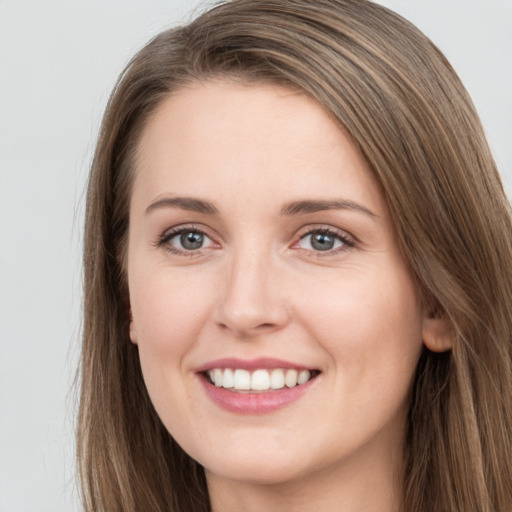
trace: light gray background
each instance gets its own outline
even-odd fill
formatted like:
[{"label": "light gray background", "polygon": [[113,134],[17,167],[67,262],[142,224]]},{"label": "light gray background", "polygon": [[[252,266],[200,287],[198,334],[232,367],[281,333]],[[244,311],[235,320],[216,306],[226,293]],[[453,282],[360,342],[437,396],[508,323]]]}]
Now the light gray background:
[{"label": "light gray background", "polygon": [[[73,434],[76,401],[71,389],[79,348],[81,289],[80,254],[84,205],[83,191],[101,114],[116,77],[135,50],[163,28],[187,19],[201,0],[73,0],[0,0],[0,512],[68,512],[80,510],[74,478]],[[382,0],[384,4],[406,16],[428,34],[448,56],[468,88],[478,108],[508,191],[512,186],[512,0]]]}]

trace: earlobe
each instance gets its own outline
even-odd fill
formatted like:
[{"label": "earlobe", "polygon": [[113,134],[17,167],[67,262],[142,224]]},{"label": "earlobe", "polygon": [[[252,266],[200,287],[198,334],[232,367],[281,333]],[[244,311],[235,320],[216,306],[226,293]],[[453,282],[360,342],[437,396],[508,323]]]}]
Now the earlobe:
[{"label": "earlobe", "polygon": [[423,326],[422,337],[424,345],[431,351],[440,353],[451,349],[453,344],[453,330],[448,320],[444,315],[438,316],[431,315],[433,316],[426,316],[423,321]]}]

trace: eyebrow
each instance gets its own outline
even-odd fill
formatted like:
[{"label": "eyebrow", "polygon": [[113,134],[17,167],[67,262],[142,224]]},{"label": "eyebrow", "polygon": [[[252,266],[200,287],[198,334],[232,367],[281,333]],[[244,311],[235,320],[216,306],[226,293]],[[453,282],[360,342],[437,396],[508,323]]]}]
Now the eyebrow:
[{"label": "eyebrow", "polygon": [[[305,200],[295,201],[284,205],[281,211],[281,215],[289,216],[300,215],[328,210],[350,210],[362,213],[373,218],[378,216],[367,208],[359,204],[349,200],[341,199],[335,200]],[[146,210],[146,214],[157,209],[171,207],[204,214],[215,215],[219,213],[217,208],[210,202],[196,198],[186,197],[161,197],[149,205]]]},{"label": "eyebrow", "polygon": [[328,210],[349,210],[362,213],[372,218],[378,217],[377,215],[367,208],[350,200],[340,199],[335,200],[307,200],[295,201],[287,204],[282,208],[281,213],[283,215],[298,215],[318,212]]},{"label": "eyebrow", "polygon": [[162,197],[156,200],[149,205],[146,210],[146,214],[157,209],[169,207],[178,208],[189,211],[192,211],[200,213],[213,215],[218,214],[217,208],[211,203],[207,201],[199,199],[187,197]]}]

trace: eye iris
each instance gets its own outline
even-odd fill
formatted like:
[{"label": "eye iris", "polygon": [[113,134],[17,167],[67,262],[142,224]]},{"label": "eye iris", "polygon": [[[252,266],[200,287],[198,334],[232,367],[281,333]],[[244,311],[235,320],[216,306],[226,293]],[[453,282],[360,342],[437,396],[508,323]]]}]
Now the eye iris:
[{"label": "eye iris", "polygon": [[330,250],[334,247],[335,241],[334,237],[328,234],[324,233],[316,233],[311,236],[311,245],[315,250],[322,251]]},{"label": "eye iris", "polygon": [[197,249],[202,247],[204,240],[204,236],[202,233],[192,232],[187,232],[180,235],[180,240],[182,247],[188,250],[192,250]]}]

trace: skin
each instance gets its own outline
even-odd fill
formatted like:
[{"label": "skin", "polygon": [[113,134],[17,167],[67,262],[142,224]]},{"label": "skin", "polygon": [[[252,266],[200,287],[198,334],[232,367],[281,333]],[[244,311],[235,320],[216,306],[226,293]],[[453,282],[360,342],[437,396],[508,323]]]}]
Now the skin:
[{"label": "skin", "polygon": [[[424,338],[430,339],[435,326],[423,310],[411,275],[402,257],[382,192],[350,139],[316,102],[299,93],[273,86],[212,81],[187,87],[166,99],[149,122],[140,141],[131,205],[127,264],[131,311],[131,341],[138,345],[145,382],[156,409],[169,432],[188,453],[205,467],[213,511],[303,511],[386,512],[397,510],[401,486],[401,453],[408,394]],[[321,371],[302,398],[269,414],[243,415],[223,410],[208,398],[196,369],[210,361],[227,357],[249,359],[274,356]],[[283,215],[283,206],[302,200],[342,200],[360,208],[336,208]],[[180,248],[180,236],[162,241],[173,227],[205,231],[204,246],[193,251]],[[188,197],[210,202],[218,211],[215,215],[161,203],[164,198]],[[321,252],[311,245],[311,231],[327,228],[335,232],[336,248]]]}]

